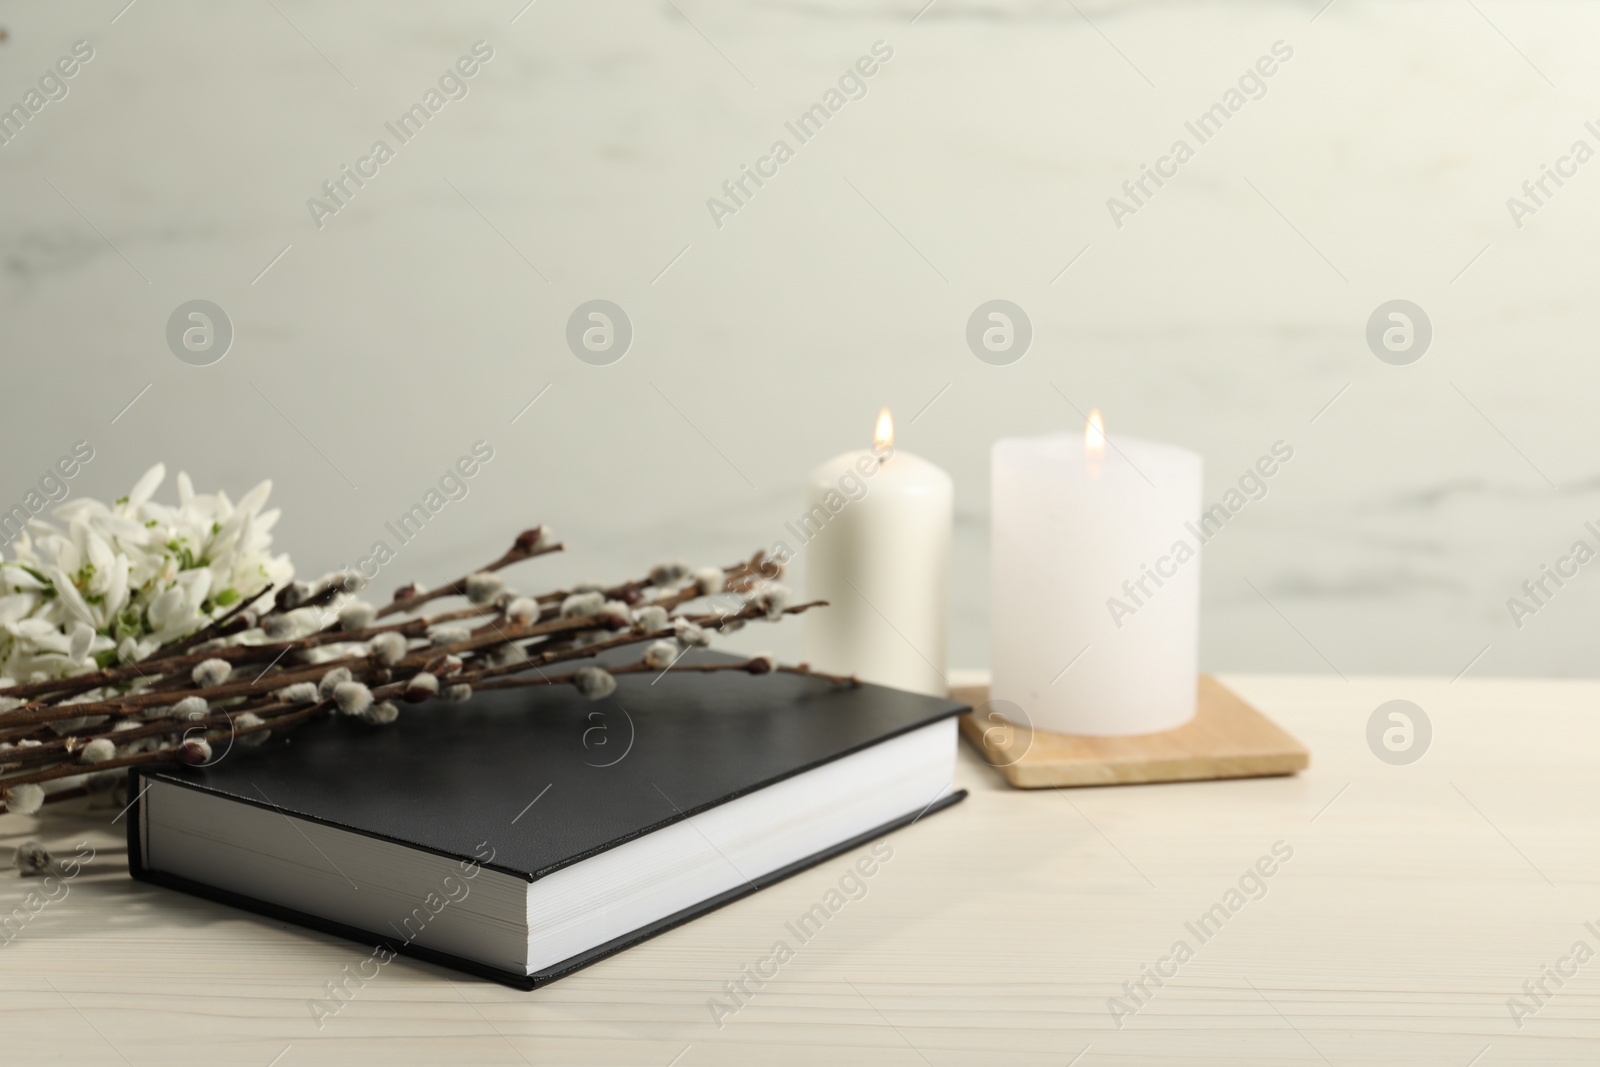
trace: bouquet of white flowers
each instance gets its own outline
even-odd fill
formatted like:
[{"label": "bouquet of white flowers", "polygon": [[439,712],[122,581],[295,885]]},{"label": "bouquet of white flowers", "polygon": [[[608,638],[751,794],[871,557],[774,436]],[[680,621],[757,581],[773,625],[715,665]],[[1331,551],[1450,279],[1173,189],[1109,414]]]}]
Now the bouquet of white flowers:
[{"label": "bouquet of white flowers", "polygon": [[225,492],[197,495],[186,472],[178,474],[176,507],[152,499],[165,477],[166,467],[159,463],[142,476],[129,494],[110,505],[89,498],[66,502],[52,514],[64,529],[35,519],[14,543],[14,560],[0,560],[0,687],[73,675],[138,660],[210,623],[219,613],[291,580],[294,570],[287,556],[270,554],[270,531],[280,515],[277,509],[262,512],[272,486],[264,480],[234,505]]}]

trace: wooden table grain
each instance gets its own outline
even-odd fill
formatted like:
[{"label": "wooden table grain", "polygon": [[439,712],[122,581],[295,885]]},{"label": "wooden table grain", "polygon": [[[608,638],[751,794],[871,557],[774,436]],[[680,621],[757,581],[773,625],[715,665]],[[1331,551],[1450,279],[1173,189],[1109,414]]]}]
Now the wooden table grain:
[{"label": "wooden table grain", "polygon": [[[533,993],[521,993],[425,964],[396,959],[319,1022],[313,1006],[368,948],[128,880],[121,836],[105,811],[42,826],[29,817],[0,816],[0,847],[38,836],[60,857],[86,841],[96,857],[0,945],[0,1046],[5,1064],[523,1064],[714,1065],[1195,1064],[1593,1064],[1600,1055],[1600,961],[1573,948],[1600,951],[1599,787],[1600,682],[1228,676],[1225,681],[1310,746],[1311,769],[1291,778],[1025,792],[1011,789],[964,748],[957,775],[970,800],[889,837],[894,855],[803,944],[786,925],[840,886],[854,856],[841,857]],[[1433,725],[1429,751],[1401,767],[1377,759],[1366,741],[1369,716],[1388,699],[1414,700]],[[13,912],[40,881],[0,874],[0,911]],[[758,985],[744,971],[762,964],[782,940],[792,954]]]}]

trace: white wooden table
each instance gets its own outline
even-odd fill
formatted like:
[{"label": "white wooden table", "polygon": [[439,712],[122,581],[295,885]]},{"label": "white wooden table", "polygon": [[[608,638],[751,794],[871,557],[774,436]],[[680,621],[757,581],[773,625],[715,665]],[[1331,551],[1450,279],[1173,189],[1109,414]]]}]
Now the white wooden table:
[{"label": "white wooden table", "polygon": [[[404,959],[393,962],[318,1029],[308,1002],[369,952],[357,945],[127,880],[123,844],[102,816],[54,824],[41,837],[60,856],[85,839],[98,853],[60,901],[45,907],[0,948],[0,1061],[9,1064],[537,1064],[724,1065],[1217,1063],[1222,1064],[1591,1064],[1600,1058],[1600,960],[1560,963],[1577,940],[1600,952],[1600,887],[1599,683],[1234,677],[1225,680],[1311,747],[1312,769],[1297,778],[1064,791],[1014,792],[964,749],[958,776],[970,800],[890,837],[895,856],[810,942],[799,946],[783,925],[823,898],[849,866],[844,856],[529,995]],[[1418,763],[1391,767],[1368,750],[1365,723],[1379,703],[1412,699],[1432,718],[1432,747]],[[1188,928],[1281,840],[1294,855],[1204,943]],[[707,1003],[784,938],[795,956],[719,1029]],[[1182,939],[1194,954],[1132,1014],[1114,1022],[1107,1003],[1168,953]],[[1514,1022],[1507,1000],[1558,962],[1568,973],[1533,1014]],[[0,847],[37,835],[34,819],[2,816]],[[9,912],[38,881],[0,874],[0,901]]]}]

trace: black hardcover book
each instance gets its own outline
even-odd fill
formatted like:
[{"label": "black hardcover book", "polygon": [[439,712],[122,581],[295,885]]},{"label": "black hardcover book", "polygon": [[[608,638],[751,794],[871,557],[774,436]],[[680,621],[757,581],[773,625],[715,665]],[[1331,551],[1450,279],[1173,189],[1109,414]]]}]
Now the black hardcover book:
[{"label": "black hardcover book", "polygon": [[961,704],[871,685],[848,687],[794,674],[684,673],[622,676],[612,697],[593,703],[565,686],[482,693],[466,704],[406,704],[397,723],[379,728],[341,717],[317,721],[253,749],[220,743],[212,766],[133,768],[128,857],[132,876],[372,944],[380,962],[403,952],[529,990],[961,800],[951,785]]}]

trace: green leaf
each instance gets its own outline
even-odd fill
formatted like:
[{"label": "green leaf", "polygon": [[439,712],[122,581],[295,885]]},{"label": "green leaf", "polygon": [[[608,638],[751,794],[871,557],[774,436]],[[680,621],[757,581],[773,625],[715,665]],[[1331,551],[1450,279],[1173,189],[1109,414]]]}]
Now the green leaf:
[{"label": "green leaf", "polygon": [[240,594],[232,587],[221,590],[213,599],[215,604],[220,607],[227,607],[240,600]]},{"label": "green leaf", "polygon": [[114,648],[103,650],[95,654],[93,658],[97,665],[102,669],[110,668],[118,663],[118,651]]},{"label": "green leaf", "polygon": [[182,542],[187,539],[180,538],[168,541],[164,547],[178,558],[180,570],[188,570],[205,565],[204,560],[197,562],[189,547]]},{"label": "green leaf", "polygon": [[20,563],[14,562],[10,565],[18,566],[31,576],[48,587],[53,591],[53,584],[50,579],[36,569],[28,565]]}]

